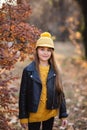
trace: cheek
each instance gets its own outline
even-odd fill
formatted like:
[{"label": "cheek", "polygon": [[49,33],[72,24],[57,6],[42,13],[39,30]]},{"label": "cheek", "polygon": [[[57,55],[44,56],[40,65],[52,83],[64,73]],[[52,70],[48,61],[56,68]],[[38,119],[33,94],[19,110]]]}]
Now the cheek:
[{"label": "cheek", "polygon": [[38,56],[39,58],[42,57],[42,52],[40,51],[38,51]]},{"label": "cheek", "polygon": [[38,48],[37,53],[38,55],[40,52]]},{"label": "cheek", "polygon": [[49,54],[50,58],[51,56],[51,51]]},{"label": "cheek", "polygon": [[41,55],[41,51],[38,51],[38,56]]}]

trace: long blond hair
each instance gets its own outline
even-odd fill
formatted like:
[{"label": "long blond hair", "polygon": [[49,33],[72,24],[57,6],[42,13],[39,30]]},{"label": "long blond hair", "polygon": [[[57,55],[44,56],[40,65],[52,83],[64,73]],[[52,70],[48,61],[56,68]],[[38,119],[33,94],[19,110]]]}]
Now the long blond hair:
[{"label": "long blond hair", "polygon": [[[58,67],[55,61],[54,52],[53,48],[52,50],[51,48],[51,56],[48,62],[49,62],[50,65],[52,65],[54,70],[56,74],[56,79],[54,80],[56,80],[55,84],[56,88],[55,88],[58,92],[60,95],[63,91],[63,88],[60,75]],[[38,49],[37,47],[34,58],[36,64],[36,68],[39,73],[39,60],[38,53]]]}]

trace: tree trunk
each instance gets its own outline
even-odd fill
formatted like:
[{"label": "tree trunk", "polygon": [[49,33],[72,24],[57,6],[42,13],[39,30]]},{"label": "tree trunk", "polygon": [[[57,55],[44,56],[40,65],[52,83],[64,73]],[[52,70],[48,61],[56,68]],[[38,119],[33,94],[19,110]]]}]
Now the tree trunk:
[{"label": "tree trunk", "polygon": [[82,33],[83,37],[83,41],[85,53],[85,57],[87,61],[87,0],[76,0],[79,4],[82,10],[83,15],[84,19],[84,23],[85,25],[84,29]]},{"label": "tree trunk", "polygon": [[84,12],[84,17],[85,27],[82,34],[83,34],[83,40],[85,51],[85,57],[87,60],[87,11],[86,14]]}]

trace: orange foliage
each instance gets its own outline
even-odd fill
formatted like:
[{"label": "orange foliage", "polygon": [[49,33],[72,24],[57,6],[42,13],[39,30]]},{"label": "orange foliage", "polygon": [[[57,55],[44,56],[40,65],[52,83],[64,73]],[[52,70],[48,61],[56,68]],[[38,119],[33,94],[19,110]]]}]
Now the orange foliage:
[{"label": "orange foliage", "polygon": [[[18,77],[13,77],[15,76],[11,75],[9,70],[14,67],[14,65],[18,60],[22,61],[29,55],[33,55],[34,53],[35,43],[41,32],[37,27],[33,26],[30,25],[27,21],[31,13],[31,9],[29,5],[27,4],[23,4],[21,3],[15,6],[5,3],[0,10],[0,108],[0,129],[16,130],[15,129],[15,128],[9,126],[9,120],[8,116],[13,114],[17,116],[17,110],[11,108],[11,104],[12,105],[16,103],[16,98],[14,92],[17,91],[15,88],[11,88],[8,86],[10,82],[16,79]],[[5,118],[5,114],[7,115]]]}]

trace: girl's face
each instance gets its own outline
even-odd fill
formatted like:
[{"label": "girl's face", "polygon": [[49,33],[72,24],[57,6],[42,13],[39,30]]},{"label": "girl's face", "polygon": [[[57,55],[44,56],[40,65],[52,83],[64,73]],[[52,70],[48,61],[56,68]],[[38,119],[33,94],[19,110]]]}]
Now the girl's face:
[{"label": "girl's face", "polygon": [[47,47],[38,47],[38,51],[37,49],[38,53],[37,51],[39,59],[39,60],[45,62],[46,62],[50,59],[51,55],[51,53],[52,49]]}]

